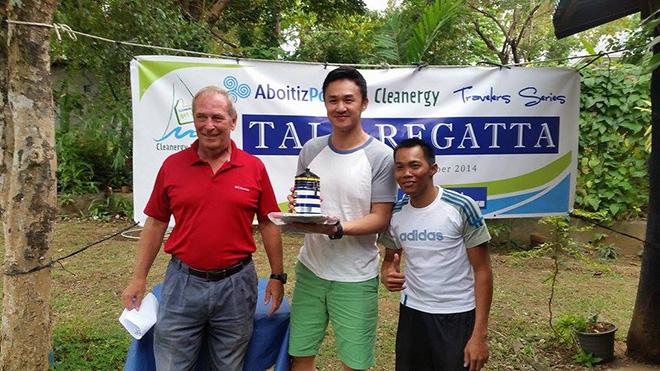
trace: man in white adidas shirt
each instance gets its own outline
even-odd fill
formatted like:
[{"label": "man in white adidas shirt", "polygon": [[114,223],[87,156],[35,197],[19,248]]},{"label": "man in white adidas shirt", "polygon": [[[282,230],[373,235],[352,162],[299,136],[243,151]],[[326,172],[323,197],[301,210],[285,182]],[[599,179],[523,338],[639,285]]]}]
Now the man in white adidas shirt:
[{"label": "man in white adidas shirt", "polygon": [[[422,140],[414,138],[402,141],[394,151],[396,181],[406,196],[395,205],[388,232],[380,239],[386,247],[386,255],[381,267],[381,281],[389,291],[402,291],[396,343],[396,370],[432,371],[445,370],[480,370],[488,359],[487,328],[493,288],[492,270],[487,246],[490,236],[479,209],[473,200],[461,194],[433,185],[433,177],[438,168],[432,148]],[[400,262],[402,253],[406,259],[405,275],[400,272]]]}]

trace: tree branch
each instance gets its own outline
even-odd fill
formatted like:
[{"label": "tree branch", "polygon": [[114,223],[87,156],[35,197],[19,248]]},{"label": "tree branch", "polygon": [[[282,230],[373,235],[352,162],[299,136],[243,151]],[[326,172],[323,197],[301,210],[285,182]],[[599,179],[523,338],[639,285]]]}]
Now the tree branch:
[{"label": "tree branch", "polygon": [[[499,51],[493,46],[492,50],[499,56],[501,64],[508,64],[508,50],[513,41],[511,37],[515,24],[513,21],[508,29],[495,15],[490,13],[485,10],[481,9],[474,5],[468,2],[467,6],[471,9],[484,16],[494,22],[501,32],[504,37],[504,41],[500,51]],[[480,36],[485,41],[484,37],[478,29],[477,32]]]},{"label": "tree branch", "polygon": [[540,7],[543,4],[544,0],[543,0],[536,4],[536,5],[527,16],[522,26],[518,35],[515,40],[515,45],[518,46],[524,34],[527,27],[528,27],[536,12]]},{"label": "tree branch", "polygon": [[236,49],[236,48],[240,47],[239,46],[228,40],[221,35],[218,31],[214,29],[210,29],[212,35],[217,38],[224,43],[229,46]]},{"label": "tree branch", "polygon": [[203,16],[209,25],[209,26],[213,26],[218,20],[222,12],[226,7],[230,0],[216,0],[211,7],[210,11]]},{"label": "tree branch", "polygon": [[484,42],[489,50],[490,50],[496,54],[500,60],[500,64],[507,64],[508,60],[505,53],[503,51],[499,51],[492,41],[483,33],[481,29],[478,21],[474,20],[473,23],[475,30],[479,36]]},{"label": "tree branch", "polygon": [[498,27],[502,33],[505,38],[508,38],[508,33],[505,27],[504,26],[494,15],[487,12],[473,5],[468,3],[468,7],[473,10],[483,15],[494,22]]}]

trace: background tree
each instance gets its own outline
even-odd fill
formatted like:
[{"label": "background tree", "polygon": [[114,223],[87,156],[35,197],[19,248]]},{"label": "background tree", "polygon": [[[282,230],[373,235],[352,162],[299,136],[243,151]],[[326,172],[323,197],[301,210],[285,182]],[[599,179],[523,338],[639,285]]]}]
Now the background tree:
[{"label": "background tree", "polygon": [[393,10],[388,14],[385,22],[375,37],[377,52],[376,56],[386,62],[396,64],[408,64],[424,62],[434,64],[435,60],[433,51],[437,51],[434,47],[440,35],[446,36],[446,32],[452,28],[452,21],[463,11],[463,0],[436,0],[430,3],[415,1],[407,3],[401,9]]},{"label": "background tree", "polygon": [[[2,159],[0,170],[0,197],[5,244],[2,321],[2,339],[0,345],[0,368],[4,370],[45,370],[49,368],[48,355],[51,348],[50,289],[50,268],[20,275],[47,262],[53,224],[56,218],[56,192],[53,101],[50,80],[50,29],[9,24],[3,22],[0,34],[0,69],[3,75],[0,79],[0,93],[4,110],[0,116]],[[3,19],[51,23],[56,6],[56,0],[25,0],[21,2],[2,0],[0,4]]]},{"label": "background tree", "polygon": [[660,18],[657,13],[660,8],[658,2],[648,1],[648,7],[653,15],[645,27],[648,35],[653,35],[654,39],[652,43],[653,57],[649,63],[652,70],[651,87],[652,113],[651,121],[652,133],[652,148],[648,162],[649,176],[649,198],[646,237],[647,242],[644,247],[637,295],[632,319],[627,338],[627,353],[633,358],[652,363],[660,364],[660,150],[660,95],[660,72],[657,62],[660,58],[660,45],[657,40],[660,35]]},{"label": "background tree", "polygon": [[554,37],[551,19],[554,9],[553,2],[546,0],[520,1],[498,0],[480,1],[468,0],[468,6],[472,11],[469,21],[472,25],[474,31],[485,44],[490,52],[496,56],[499,64],[517,63],[536,60],[542,57],[565,57],[568,53],[572,39],[568,41],[557,41]]}]

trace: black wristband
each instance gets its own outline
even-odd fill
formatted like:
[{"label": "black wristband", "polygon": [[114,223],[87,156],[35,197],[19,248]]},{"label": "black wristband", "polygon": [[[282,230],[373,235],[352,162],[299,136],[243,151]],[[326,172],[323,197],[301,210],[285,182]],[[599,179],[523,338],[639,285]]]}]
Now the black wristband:
[{"label": "black wristband", "polygon": [[333,225],[337,227],[337,229],[335,233],[331,235],[329,235],[329,239],[333,240],[337,240],[342,238],[343,236],[343,227],[339,221],[338,220],[336,224]]},{"label": "black wristband", "polygon": [[282,273],[278,274],[273,273],[270,275],[270,279],[273,279],[281,281],[284,284],[286,284],[287,280],[287,275],[286,273]]}]

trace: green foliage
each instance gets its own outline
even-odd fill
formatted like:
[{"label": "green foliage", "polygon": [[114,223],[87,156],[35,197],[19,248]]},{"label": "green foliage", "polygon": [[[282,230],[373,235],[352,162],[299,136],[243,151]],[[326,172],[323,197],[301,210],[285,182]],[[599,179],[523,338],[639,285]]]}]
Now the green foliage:
[{"label": "green foliage", "polygon": [[58,185],[58,192],[65,195],[70,199],[72,194],[79,194],[94,193],[98,192],[98,184],[94,179],[94,172],[93,167],[85,158],[85,151],[78,147],[79,137],[76,132],[63,132],[57,129],[56,134],[56,148],[58,159],[57,169]]},{"label": "green foliage", "polygon": [[616,259],[619,255],[618,250],[614,244],[600,244],[596,245],[596,253],[599,258],[604,259],[612,260]]},{"label": "green foliage", "polygon": [[408,64],[426,61],[429,51],[441,32],[450,28],[450,22],[457,17],[463,8],[464,0],[435,0],[430,4],[421,8],[421,12],[411,28],[405,20],[405,15],[402,11],[392,13],[376,35],[375,40],[378,58],[389,63],[402,64]]},{"label": "green foliage", "polygon": [[510,234],[512,227],[510,220],[493,220],[489,221],[488,228],[489,233],[493,239],[503,238],[507,238]]},{"label": "green foliage", "polygon": [[[65,201],[78,194],[93,193],[110,188],[115,188],[131,183],[131,144],[130,95],[128,61],[136,54],[155,54],[152,49],[128,48],[80,37],[76,41],[63,34],[62,41],[51,43],[56,78],[54,82],[54,97],[57,107],[56,147],[58,158],[58,191],[66,196]],[[145,6],[143,2],[135,0],[65,0],[60,3],[55,18],[56,23],[65,23],[77,30],[117,40],[128,40],[140,43],[208,52],[209,31],[198,22],[187,19],[181,12],[179,1],[167,0]]]},{"label": "green foliage", "polygon": [[[651,151],[652,136],[651,138],[652,131],[652,125],[649,125],[646,129],[644,133],[645,147],[646,150],[649,154]],[[634,107],[637,109],[650,115],[652,113],[651,106],[651,101],[647,100],[642,100],[643,106],[638,107]]]},{"label": "green foliage", "polygon": [[97,328],[74,326],[56,326],[53,330],[53,346],[55,359],[54,370],[118,370],[123,368],[130,339],[121,328],[116,326],[110,330],[104,330]]},{"label": "green foliage", "polygon": [[571,237],[571,232],[579,229],[571,224],[569,217],[559,216],[552,216],[550,217],[545,217],[540,219],[539,223],[551,226],[552,230],[552,238],[550,242],[545,243],[553,252],[553,257],[557,259],[560,254],[568,254],[574,257],[582,257],[583,253],[583,248],[576,240]]},{"label": "green foliage", "polygon": [[554,327],[562,344],[566,345],[568,347],[572,347],[576,344],[575,333],[576,331],[583,332],[587,330],[587,320],[584,316],[580,316],[572,314],[564,314],[555,320]]},{"label": "green foliage", "polygon": [[495,219],[488,222],[488,229],[492,238],[489,244],[492,248],[509,249],[515,252],[522,250],[526,247],[522,242],[511,238],[512,224],[511,220],[503,219]]},{"label": "green foliage", "polygon": [[576,363],[586,367],[591,368],[596,364],[601,361],[602,361],[602,358],[594,356],[593,354],[586,352],[583,350],[579,350],[574,356],[573,358]]},{"label": "green foliage", "polygon": [[646,55],[648,59],[645,60],[641,63],[644,67],[644,73],[650,73],[657,69],[660,65],[660,54],[653,53],[653,51],[658,49],[657,45],[660,41],[660,36],[652,37],[656,34],[656,30],[660,23],[660,18],[658,15],[659,10],[657,10],[644,20],[641,23],[639,34],[641,35],[640,39],[642,40],[644,48],[647,53]]},{"label": "green foliage", "polygon": [[564,314],[557,319],[554,324],[554,328],[562,344],[569,348],[575,348],[577,351],[573,358],[576,363],[589,368],[593,367],[597,363],[603,360],[602,358],[596,357],[592,354],[581,349],[580,350],[575,332],[587,332],[589,327],[597,322],[598,315],[594,315],[589,317],[571,314]]},{"label": "green foliage", "polygon": [[427,7],[421,15],[419,21],[413,26],[411,38],[406,42],[407,50],[407,60],[413,62],[422,62],[432,43],[438,36],[443,27],[449,23],[459,13],[463,0],[435,0],[432,4]]},{"label": "green foliage", "polygon": [[316,24],[315,18],[305,14],[297,13],[298,21],[291,31],[291,38],[298,38],[299,44],[297,49],[290,59],[296,60],[326,62],[331,63],[352,63],[373,62],[374,48],[372,41],[376,27],[379,23],[370,15],[352,15],[336,19],[330,23],[322,24]]},{"label": "green foliage", "polygon": [[[138,43],[200,51],[208,51],[209,33],[200,21],[188,19],[181,11],[180,2],[173,0],[164,0],[157,2],[149,2],[147,7],[144,1],[132,0],[63,0],[58,7],[55,17],[55,22],[64,23],[77,30],[112,39],[130,41]],[[53,60],[60,61],[72,72],[84,69],[100,80],[117,87],[119,82],[128,82],[128,61],[133,55],[158,53],[151,49],[127,49],[108,43],[100,43],[87,38],[79,38],[76,42],[64,36],[62,42],[55,42],[51,44],[53,48]]]},{"label": "green foliage", "polygon": [[[119,105],[115,107],[107,105],[102,108],[92,108],[91,104],[87,98],[82,96],[75,96],[61,91],[60,97],[67,97],[59,100],[58,126],[56,132],[56,149],[58,157],[58,189],[61,194],[77,194],[96,193],[100,189],[117,188],[131,183],[131,161],[132,141],[128,107]],[[85,107],[80,109],[74,114],[69,105]],[[87,118],[82,121],[81,116]]]},{"label": "green foliage", "polygon": [[91,202],[88,208],[89,216],[95,220],[99,220],[108,221],[113,218],[117,218],[126,217],[131,218],[133,213],[133,205],[131,200],[122,194],[110,193],[107,197],[100,199],[96,199]]},{"label": "green foliage", "polygon": [[648,175],[646,166],[647,154],[644,150],[646,129],[650,124],[650,113],[636,108],[647,106],[649,90],[649,76],[640,74],[640,68],[632,65],[623,65],[611,64],[604,67],[592,68],[583,70],[581,102],[579,154],[578,165],[579,174],[576,192],[576,203],[579,208],[591,211],[605,211],[608,220],[636,217],[642,210],[642,206],[647,204]]}]

